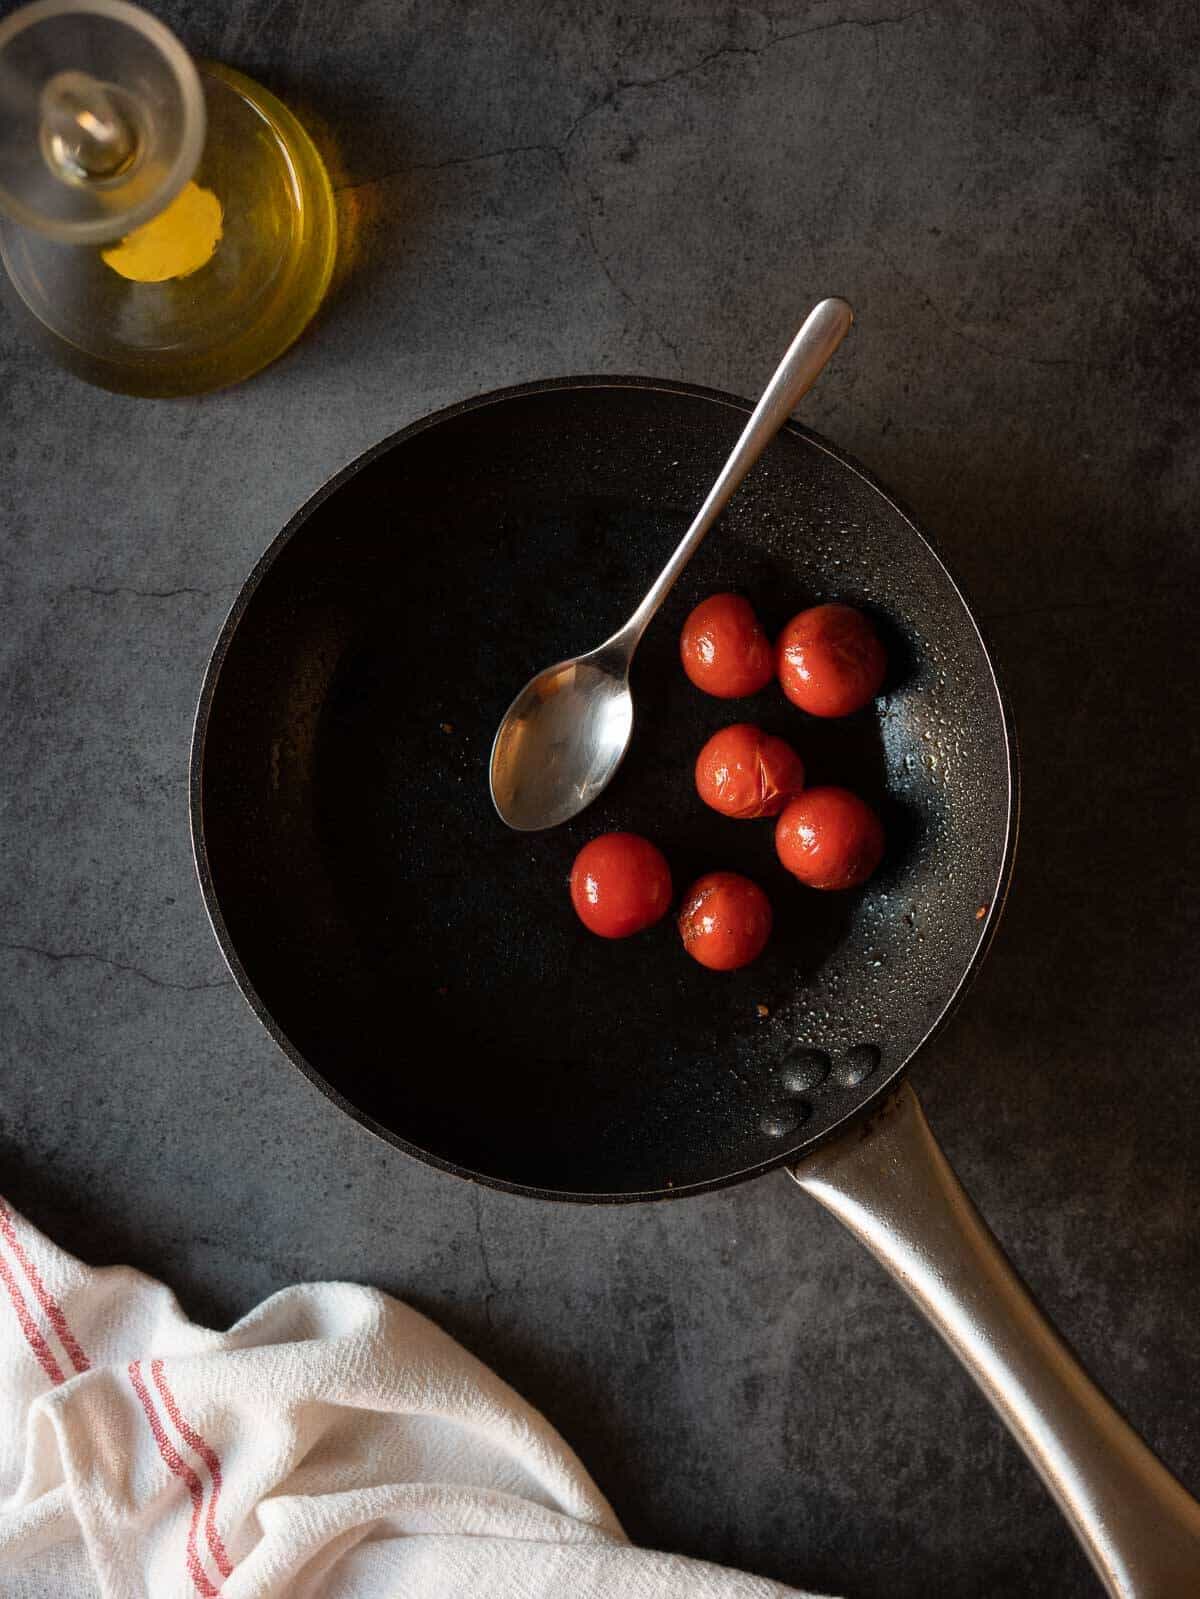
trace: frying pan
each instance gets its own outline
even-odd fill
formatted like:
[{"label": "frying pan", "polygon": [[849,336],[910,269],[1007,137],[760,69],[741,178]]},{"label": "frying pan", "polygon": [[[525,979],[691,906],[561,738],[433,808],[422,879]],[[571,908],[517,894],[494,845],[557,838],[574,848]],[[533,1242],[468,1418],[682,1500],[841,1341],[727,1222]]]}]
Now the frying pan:
[{"label": "frying pan", "polygon": [[[514,691],[542,663],[569,656],[615,627],[649,585],[745,422],[747,402],[705,389],[637,379],[576,379],[509,389],[442,411],[386,440],[317,492],[252,571],[219,636],[200,696],[190,769],[193,842],[204,897],[220,946],[244,995],[286,1054],[341,1108],[397,1147],[458,1175],[538,1197],[611,1202],[693,1194],[781,1166],[863,1240],[928,1315],[1006,1421],[1068,1518],[1110,1595],[1171,1599],[1200,1590],[1200,1510],[1103,1398],[1032,1303],[939,1151],[903,1072],[956,1005],[992,938],[1010,875],[1017,825],[1017,762],[1003,695],[969,607],[928,540],[878,483],[824,439],[792,423],[778,436],[672,594],[635,661],[635,742],[612,787],[573,823],[542,834],[510,833],[492,811],[486,777],[489,742]],[[677,665],[681,619],[706,592],[745,591],[771,630],[814,600],[839,597],[873,614],[887,642],[892,674],[876,710],[840,724],[804,721],[776,695],[735,706],[696,694]],[[699,803],[690,778],[696,751],[713,730],[742,715],[797,742],[813,782],[842,781],[880,806],[890,845],[879,875],[856,896],[802,891],[774,862],[771,826],[727,822]],[[743,870],[769,890],[777,921],[767,953],[743,972],[711,974],[686,957],[669,923],[620,944],[594,939],[574,919],[564,883],[584,840],[613,828],[648,833],[668,854],[678,890],[704,869]]]}]

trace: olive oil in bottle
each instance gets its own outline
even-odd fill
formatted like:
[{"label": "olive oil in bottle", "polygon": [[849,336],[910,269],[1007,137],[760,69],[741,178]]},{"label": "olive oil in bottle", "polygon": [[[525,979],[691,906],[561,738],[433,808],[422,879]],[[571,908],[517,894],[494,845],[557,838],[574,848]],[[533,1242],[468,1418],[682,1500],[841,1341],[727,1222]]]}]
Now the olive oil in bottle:
[{"label": "olive oil in bottle", "polygon": [[194,64],[162,24],[122,0],[80,0],[77,29],[45,38],[46,20],[14,28],[37,4],[0,24],[0,60],[9,80],[24,67],[31,94],[36,90],[41,124],[37,140],[18,130],[38,168],[11,182],[13,138],[0,139],[0,254],[7,277],[7,301],[19,320],[63,366],[103,387],[138,395],[179,395],[223,387],[252,375],[283,352],[309,322],[328,288],[336,250],[336,217],[332,189],[319,153],[295,117],[267,90],[234,70],[212,63]]}]

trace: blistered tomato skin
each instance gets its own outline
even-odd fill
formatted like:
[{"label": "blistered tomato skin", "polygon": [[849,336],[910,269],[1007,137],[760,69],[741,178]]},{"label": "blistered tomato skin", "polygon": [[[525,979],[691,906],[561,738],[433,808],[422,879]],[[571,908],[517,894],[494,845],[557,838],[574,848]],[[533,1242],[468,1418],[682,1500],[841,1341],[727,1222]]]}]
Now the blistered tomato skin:
[{"label": "blistered tomato skin", "polygon": [[600,937],[612,939],[626,938],[661,920],[671,906],[672,882],[669,867],[662,853],[649,840],[631,833],[608,833],[593,840],[579,850],[570,874],[570,893],[574,909],[585,926]]},{"label": "blistered tomato skin", "polygon": [[876,813],[857,795],[838,787],[811,788],[787,804],[776,823],[775,842],[780,863],[806,886],[822,890],[844,890],[862,885],[875,871],[883,858],[885,843],[883,827]]},{"label": "blistered tomato skin", "polygon": [[833,718],[847,716],[865,707],[881,690],[887,671],[887,654],[871,622],[863,613],[847,605],[825,604],[801,612],[786,625],[776,643],[777,670],[783,691],[791,702],[816,717]]},{"label": "blistered tomato skin", "polygon": [[703,801],[713,809],[734,820],[776,816],[790,797],[804,787],[804,765],[786,740],[767,734],[753,724],[735,723],[714,734],[702,748],[694,771],[697,791]]},{"label": "blistered tomato skin", "polygon": [[740,698],[760,692],[771,681],[775,671],[773,650],[749,602],[736,594],[724,593],[709,597],[693,609],[684,625],[680,643],[682,664],[694,686],[717,698]]},{"label": "blistered tomato skin", "polygon": [[773,920],[770,903],[762,889],[750,879],[731,872],[717,871],[705,875],[692,884],[685,897],[678,921],[678,927],[685,950],[700,964],[713,971],[730,971],[746,966],[761,954],[769,939]]}]

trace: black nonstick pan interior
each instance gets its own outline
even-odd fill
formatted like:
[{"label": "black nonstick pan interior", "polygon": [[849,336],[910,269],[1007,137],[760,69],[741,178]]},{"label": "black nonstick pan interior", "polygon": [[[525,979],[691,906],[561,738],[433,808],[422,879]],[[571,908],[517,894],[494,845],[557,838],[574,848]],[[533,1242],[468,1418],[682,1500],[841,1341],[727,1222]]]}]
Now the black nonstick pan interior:
[{"label": "black nonstick pan interior", "polygon": [[[882,490],[824,441],[792,425],[773,443],[653,624],[635,662],[635,743],[613,786],[575,822],[542,834],[513,834],[493,814],[486,778],[491,737],[512,695],[535,669],[601,641],[632,610],[693,514],[746,418],[745,402],[681,385],[605,379],[537,385],[455,407],[388,440],[316,496],[274,544],[246,584],[218,643],[201,698],[192,763],[193,826],[202,883],[220,942],[247,997],[293,1060],[357,1118],[414,1154],[507,1187],[577,1198],[634,1198],[713,1186],[791,1158],[881,1092],[944,1017],[987,942],[1006,880],[1016,802],[1010,738],[991,665],[967,606],[930,545]],[[678,665],[678,628],[698,598],[727,587],[747,593],[770,630],[813,601],[839,597],[870,610],[888,643],[892,677],[876,709],[841,724],[807,720],[773,689],[749,701],[719,702],[693,690]],[[794,741],[813,781],[846,782],[881,807],[890,841],[884,868],[862,892],[827,896],[800,888],[774,861],[771,823],[730,823],[696,797],[691,770],[704,738],[731,720],[751,720]],[[777,926],[766,955],[742,973],[710,974],[685,956],[671,921],[623,943],[596,940],[576,922],[565,888],[572,857],[586,839],[616,827],[646,833],[666,851],[679,893],[704,869],[743,870],[768,890]]]}]

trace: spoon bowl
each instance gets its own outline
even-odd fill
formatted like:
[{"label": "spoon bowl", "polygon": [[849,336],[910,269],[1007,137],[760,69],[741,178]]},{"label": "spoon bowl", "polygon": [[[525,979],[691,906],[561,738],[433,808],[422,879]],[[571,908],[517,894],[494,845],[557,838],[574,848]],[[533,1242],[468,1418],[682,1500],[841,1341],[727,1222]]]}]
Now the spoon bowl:
[{"label": "spoon bowl", "polygon": [[503,718],[493,745],[490,769],[492,799],[505,822],[516,831],[534,831],[564,823],[584,808],[606,787],[624,758],[631,738],[634,710],[628,672],[628,658],[611,641],[589,655],[562,661],[535,676],[521,691]]}]

